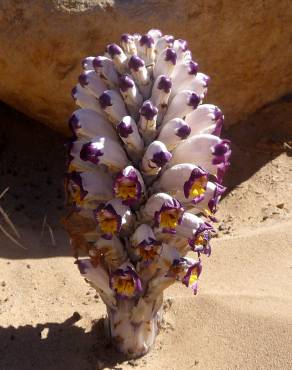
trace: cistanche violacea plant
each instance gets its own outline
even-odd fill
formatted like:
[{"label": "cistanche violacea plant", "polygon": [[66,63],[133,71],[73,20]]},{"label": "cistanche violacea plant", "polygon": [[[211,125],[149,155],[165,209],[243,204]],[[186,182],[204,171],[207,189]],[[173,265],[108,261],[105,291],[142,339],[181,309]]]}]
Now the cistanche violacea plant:
[{"label": "cistanche violacea plant", "polygon": [[[186,41],[162,34],[159,30],[152,29],[146,34],[124,34],[121,38],[121,46],[109,43],[103,56],[86,57],[82,62],[83,71],[79,77],[79,82],[72,91],[73,98],[80,108],[74,112],[69,122],[73,135],[69,145],[69,162],[66,177],[66,189],[72,208],[64,224],[69,233],[77,264],[82,276],[96,289],[107,308],[110,337],[117,349],[131,357],[138,357],[148,352],[155,340],[159,327],[164,290],[177,281],[190,288],[196,294],[198,281],[202,268],[201,255],[210,255],[211,250],[209,242],[214,230],[209,222],[214,220],[217,204],[225,189],[221,184],[224,173],[229,165],[230,142],[219,138],[224,118],[219,108],[210,104],[201,104],[208,87],[209,77],[198,71],[198,64],[194,62]],[[188,257],[190,251],[196,258]]]}]

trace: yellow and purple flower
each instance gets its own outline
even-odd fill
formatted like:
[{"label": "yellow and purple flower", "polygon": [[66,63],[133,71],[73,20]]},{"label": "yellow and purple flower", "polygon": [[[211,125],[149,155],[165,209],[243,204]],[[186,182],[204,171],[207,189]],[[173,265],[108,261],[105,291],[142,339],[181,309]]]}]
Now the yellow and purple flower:
[{"label": "yellow and purple flower", "polygon": [[145,191],[145,187],[143,179],[141,175],[138,170],[137,170],[132,166],[127,166],[126,168],[119,172],[114,181],[113,189],[116,197],[122,200],[123,204],[132,205],[141,200]]},{"label": "yellow and purple flower", "polygon": [[129,263],[125,263],[112,273],[110,277],[110,287],[116,294],[119,298],[126,299],[134,298],[134,297],[142,292],[142,286],[141,281],[133,266]]}]

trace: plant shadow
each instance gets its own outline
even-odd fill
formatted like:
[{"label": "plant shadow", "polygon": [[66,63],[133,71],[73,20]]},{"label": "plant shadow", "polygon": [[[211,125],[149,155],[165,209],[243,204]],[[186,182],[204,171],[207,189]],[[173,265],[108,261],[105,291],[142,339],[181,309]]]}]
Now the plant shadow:
[{"label": "plant shadow", "polygon": [[11,326],[6,328],[0,328],[0,368],[4,370],[63,370],[67,369],[74,370],[93,370],[106,368],[122,370],[119,364],[127,360],[123,355],[115,351],[106,335],[105,324],[106,320],[102,318],[94,322],[90,332],[85,332],[83,328],[74,325],[80,318],[75,312],[72,316],[62,323],[56,323],[50,322],[43,324],[38,324],[35,326],[27,325],[16,328]]}]

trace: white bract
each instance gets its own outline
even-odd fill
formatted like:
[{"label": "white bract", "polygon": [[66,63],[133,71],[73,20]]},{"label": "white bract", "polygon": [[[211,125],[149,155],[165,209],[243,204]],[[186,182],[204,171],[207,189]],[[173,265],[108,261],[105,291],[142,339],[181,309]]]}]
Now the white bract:
[{"label": "white bract", "polygon": [[[201,270],[201,254],[210,255],[210,239],[214,230],[209,222],[215,220],[214,215],[219,200],[225,189],[221,184],[223,175],[228,167],[231,152],[229,141],[219,138],[224,116],[217,106],[201,103],[207,92],[209,77],[198,71],[198,65],[194,60],[186,42],[163,34],[154,28],[145,34],[121,35],[121,45],[108,44],[105,55],[85,58],[82,63],[83,71],[72,94],[79,108],[73,113],[69,123],[74,137],[69,146],[69,164],[66,179],[68,197],[71,202],[72,210],[65,223],[75,249],[76,262],[83,277],[97,290],[107,307],[110,335],[118,350],[133,358],[146,353],[153,344],[159,328],[164,289],[177,281],[197,292],[197,283]],[[188,252],[197,254],[196,259],[186,257]]]}]

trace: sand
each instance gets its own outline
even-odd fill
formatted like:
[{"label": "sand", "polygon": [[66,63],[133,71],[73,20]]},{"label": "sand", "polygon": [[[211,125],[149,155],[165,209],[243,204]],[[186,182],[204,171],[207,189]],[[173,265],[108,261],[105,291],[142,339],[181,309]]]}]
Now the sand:
[{"label": "sand", "polygon": [[[189,290],[177,284],[166,291],[165,318],[161,332],[152,351],[142,359],[128,361],[111,349],[103,330],[105,308],[95,291],[84,282],[73,263],[66,234],[58,223],[65,211],[62,190],[62,177],[64,169],[64,157],[63,138],[4,106],[1,107],[0,141],[0,191],[9,186],[9,191],[0,201],[21,234],[21,241],[28,250],[23,250],[13,244],[0,231],[0,370],[46,370],[133,369],[157,370],[164,369],[184,370],[191,369],[292,369],[292,262],[291,252],[292,240],[292,165],[289,144],[292,135],[292,102],[287,98],[263,109],[224,134],[233,140],[232,168],[225,181],[230,190],[221,203],[218,215],[220,221],[218,235],[213,241],[212,257],[203,259],[203,272],[201,276],[198,295],[194,297]],[[47,221],[42,235],[42,225],[45,216]]]}]

